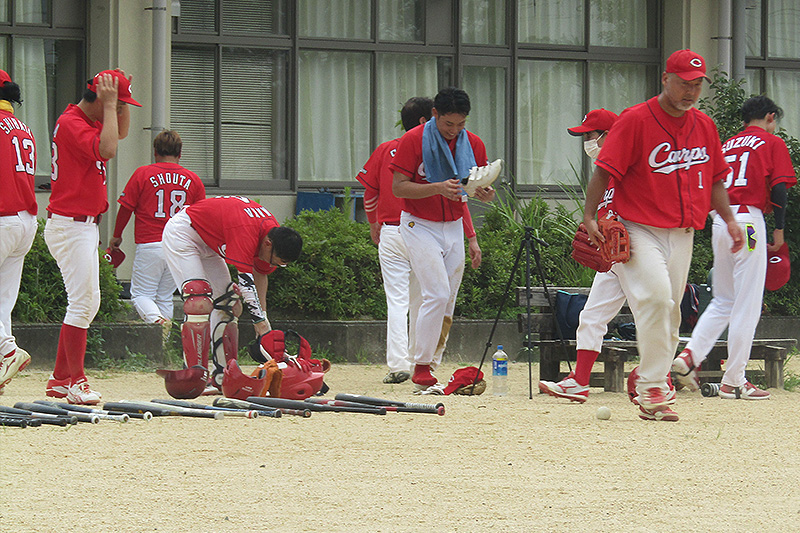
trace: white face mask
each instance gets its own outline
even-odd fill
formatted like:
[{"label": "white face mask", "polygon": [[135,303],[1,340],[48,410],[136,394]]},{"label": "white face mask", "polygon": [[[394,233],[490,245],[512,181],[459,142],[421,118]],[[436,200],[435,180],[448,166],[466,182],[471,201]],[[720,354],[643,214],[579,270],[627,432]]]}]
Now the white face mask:
[{"label": "white face mask", "polygon": [[599,155],[600,151],[600,147],[598,145],[598,139],[592,139],[584,141],[584,151],[593,161],[596,160]]}]

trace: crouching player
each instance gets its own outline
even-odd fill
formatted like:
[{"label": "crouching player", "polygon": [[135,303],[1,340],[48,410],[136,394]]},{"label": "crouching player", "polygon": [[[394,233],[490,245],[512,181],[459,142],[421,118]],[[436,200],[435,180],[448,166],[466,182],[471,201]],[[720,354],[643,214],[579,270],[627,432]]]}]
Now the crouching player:
[{"label": "crouching player", "polygon": [[[260,336],[271,330],[266,311],[267,275],[299,257],[302,247],[302,238],[295,230],[280,226],[273,215],[258,203],[243,197],[228,196],[205,199],[190,206],[173,217],[164,228],[162,244],[168,267],[181,291],[185,317],[182,327],[182,338],[185,369],[177,371],[158,370],[159,375],[165,378],[167,390],[173,397],[194,398],[203,393],[206,385],[221,390],[228,375],[242,376],[241,372],[224,373],[229,364],[237,371],[238,333],[238,316],[246,307],[253,319],[256,335]],[[232,283],[228,263],[238,270],[238,283]],[[208,377],[209,350],[212,346],[213,372],[209,383]]]}]

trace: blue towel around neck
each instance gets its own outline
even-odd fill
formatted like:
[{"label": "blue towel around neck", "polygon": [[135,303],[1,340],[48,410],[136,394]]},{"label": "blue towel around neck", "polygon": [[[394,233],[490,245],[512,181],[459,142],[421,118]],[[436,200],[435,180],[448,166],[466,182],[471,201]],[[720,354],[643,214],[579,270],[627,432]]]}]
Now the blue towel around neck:
[{"label": "blue towel around neck", "polygon": [[455,159],[448,143],[439,131],[436,125],[436,119],[432,117],[424,126],[422,142],[422,154],[426,178],[430,182],[440,182],[456,177],[460,179],[468,176],[471,168],[477,165],[472,147],[469,141],[467,130],[463,128],[456,140]]}]

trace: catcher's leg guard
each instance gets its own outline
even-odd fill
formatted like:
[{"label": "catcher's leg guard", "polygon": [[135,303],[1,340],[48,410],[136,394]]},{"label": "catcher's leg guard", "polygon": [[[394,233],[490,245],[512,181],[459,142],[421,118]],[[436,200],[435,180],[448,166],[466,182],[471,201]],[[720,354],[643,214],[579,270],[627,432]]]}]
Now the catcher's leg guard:
[{"label": "catcher's leg guard", "polygon": [[212,360],[214,367],[212,374],[212,383],[221,390],[225,370],[231,360],[238,360],[238,318],[243,310],[241,289],[234,283],[229,283],[225,293],[213,302],[213,308],[224,312],[225,318],[216,325],[212,333]]},{"label": "catcher's leg guard", "polygon": [[210,328],[209,317],[213,307],[211,286],[206,280],[194,279],[185,282],[181,288],[185,318],[181,328],[184,361],[185,369],[177,371],[160,370],[156,372],[165,379],[165,385],[168,393],[175,398],[184,399],[192,399],[198,397],[203,391],[208,379],[208,354],[210,343]]}]

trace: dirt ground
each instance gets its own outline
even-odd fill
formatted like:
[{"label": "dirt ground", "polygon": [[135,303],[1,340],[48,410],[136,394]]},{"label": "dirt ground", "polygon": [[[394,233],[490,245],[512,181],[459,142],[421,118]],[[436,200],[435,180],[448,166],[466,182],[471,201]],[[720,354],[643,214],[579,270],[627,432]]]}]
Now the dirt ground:
[{"label": "dirt ground", "polygon": [[[237,532],[247,531],[362,532],[489,530],[508,532],[555,531],[789,531],[800,522],[800,392],[774,391],[771,401],[721,400],[679,390],[676,408],[682,419],[676,423],[641,421],[625,394],[592,389],[589,401],[582,405],[536,394],[529,400],[527,363],[510,365],[510,395],[496,398],[490,391],[477,397],[411,395],[411,384],[383,385],[384,368],[377,365],[335,365],[328,375],[329,397],[339,392],[445,404],[446,415],[390,413],[384,416],[320,412],[307,419],[297,417],[211,420],[171,417],[122,424],[108,421],[71,427],[0,428],[0,532],[96,531]],[[90,374],[91,382],[107,401],[166,398],[162,380],[153,373]],[[43,399],[47,372],[25,371],[7,386],[0,405]],[[594,414],[601,404],[612,409],[611,420],[599,421]],[[457,367],[446,364],[437,374],[445,380]]]}]

